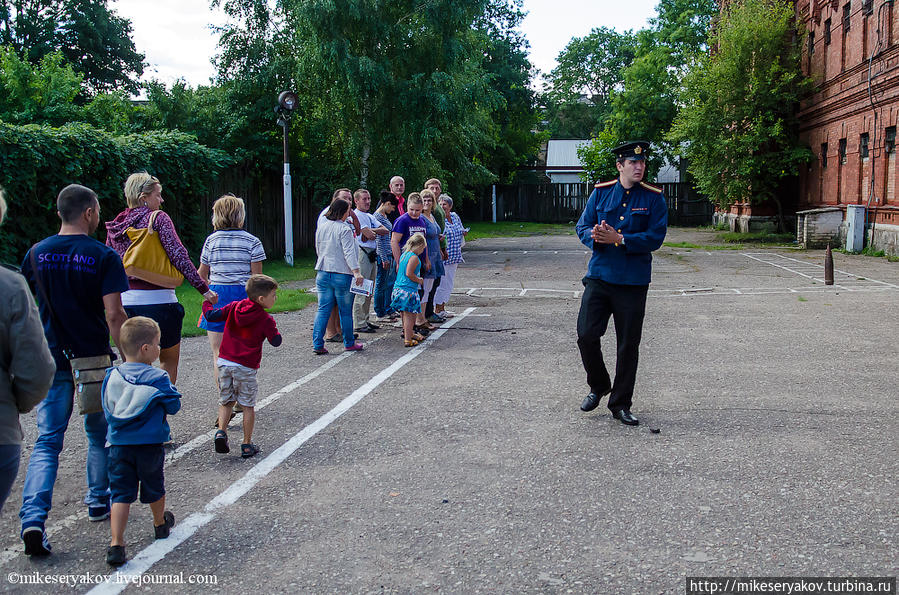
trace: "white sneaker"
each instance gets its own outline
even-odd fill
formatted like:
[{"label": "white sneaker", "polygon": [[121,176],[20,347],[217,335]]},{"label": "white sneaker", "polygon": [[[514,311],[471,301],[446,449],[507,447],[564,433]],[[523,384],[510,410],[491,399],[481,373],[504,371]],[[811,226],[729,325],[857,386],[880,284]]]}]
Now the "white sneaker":
[{"label": "white sneaker", "polygon": [[456,314],[457,313],[447,310],[445,310],[440,313],[446,318],[453,318]]}]

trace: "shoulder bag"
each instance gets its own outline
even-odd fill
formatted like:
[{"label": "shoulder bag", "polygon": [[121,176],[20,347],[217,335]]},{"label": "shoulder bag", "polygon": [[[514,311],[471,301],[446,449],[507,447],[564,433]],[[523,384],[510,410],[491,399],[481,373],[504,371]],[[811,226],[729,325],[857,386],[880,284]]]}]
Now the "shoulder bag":
[{"label": "shoulder bag", "polygon": [[129,227],[125,231],[131,241],[122,258],[125,271],[128,276],[143,280],[158,286],[171,289],[182,285],[184,277],[171,261],[153,227],[155,219],[159,212],[158,210],[151,213],[146,229]]},{"label": "shoulder bag", "polygon": [[[57,338],[63,346],[63,354],[70,363],[75,389],[75,398],[78,408],[79,414],[85,415],[102,411],[102,385],[107,369],[113,361],[109,354],[84,357],[75,357],[67,340],[64,344],[61,336]],[[42,299],[47,306],[54,328],[58,334],[69,334],[57,317],[38,273],[34,252],[35,244],[30,251],[30,257],[33,275]]]}]

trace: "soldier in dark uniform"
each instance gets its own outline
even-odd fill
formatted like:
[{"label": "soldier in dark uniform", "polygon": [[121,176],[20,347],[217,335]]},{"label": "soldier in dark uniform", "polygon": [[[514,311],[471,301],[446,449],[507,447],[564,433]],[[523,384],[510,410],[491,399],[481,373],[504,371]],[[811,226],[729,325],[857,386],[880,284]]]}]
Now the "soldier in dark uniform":
[{"label": "soldier in dark uniform", "polygon": [[[585,287],[577,324],[578,344],[590,391],[580,407],[584,412],[595,409],[604,395],[610,394],[608,405],[614,418],[627,425],[638,425],[639,421],[630,412],[638,362],[638,354],[651,271],[652,252],[662,245],[667,229],[667,205],[660,189],[642,182],[649,142],[635,141],[614,148],[620,178],[596,185],[575,228],[580,240],[593,251],[583,283]],[[610,316],[614,318],[617,340],[617,357],[614,385],[604,364],[601,349],[601,339],[606,332]]]}]

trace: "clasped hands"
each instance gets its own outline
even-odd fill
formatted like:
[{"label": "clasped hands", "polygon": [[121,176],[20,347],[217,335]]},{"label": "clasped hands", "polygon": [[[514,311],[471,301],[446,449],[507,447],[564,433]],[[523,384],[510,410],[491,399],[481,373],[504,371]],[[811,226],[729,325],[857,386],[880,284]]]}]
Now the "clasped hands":
[{"label": "clasped hands", "polygon": [[591,232],[591,236],[595,243],[606,244],[620,244],[623,240],[623,235],[609,225],[608,225],[604,219],[601,223],[594,226]]}]

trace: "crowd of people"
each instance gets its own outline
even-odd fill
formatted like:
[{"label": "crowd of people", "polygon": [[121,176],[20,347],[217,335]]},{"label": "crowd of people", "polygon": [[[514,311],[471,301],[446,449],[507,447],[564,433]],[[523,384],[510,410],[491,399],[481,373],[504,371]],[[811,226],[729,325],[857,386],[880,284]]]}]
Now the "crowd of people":
[{"label": "crowd of people", "polygon": [[[185,280],[204,298],[198,326],[206,330],[214,365],[214,383],[219,396],[213,450],[222,454],[230,452],[227,428],[236,411],[243,411],[241,457],[250,458],[260,451],[252,440],[263,341],[278,347],[283,340],[269,311],[276,303],[278,283],[261,272],[266,254],[259,239],[243,229],[247,213],[242,198],[225,194],[213,203],[213,232],[206,240],[195,268],[171,218],[160,208],[164,202],[160,180],[143,171],[129,176],[122,187],[126,208],[106,223],[106,246],[91,237],[102,221],[96,192],[76,183],[63,188],[56,199],[60,230],[29,248],[19,274],[0,268],[0,286],[7,301],[0,322],[0,512],[18,473],[23,435],[18,416],[35,409],[38,434],[26,469],[19,515],[25,555],[46,557],[52,549],[45,532],[64,439],[73,410],[81,414],[87,438],[87,519],[95,523],[110,518],[111,537],[106,559],[113,567],[127,562],[124,535],[131,504],[138,500],[151,506],[155,538],[166,538],[176,519],[165,507],[164,444],[171,439],[167,418],[181,409],[177,381],[184,310],[174,289]],[[362,351],[359,333],[372,333],[387,323],[402,328],[404,344],[411,348],[454,313],[446,309],[466,232],[439,180],[428,180],[423,190],[404,197],[405,181],[397,175],[381,193],[373,214],[369,190],[338,189],[318,218],[316,232],[318,309],[313,328],[313,353],[328,354],[325,342],[343,342],[347,351]],[[0,190],[0,225],[7,205]]]},{"label": "crowd of people", "polygon": [[404,328],[404,344],[412,348],[455,313],[445,309],[453,287],[457,266],[463,262],[461,250],[467,232],[457,214],[452,211],[453,199],[442,191],[442,184],[436,177],[425,181],[424,189],[404,197],[405,183],[403,178],[396,176],[390,180],[389,189],[381,190],[375,212],[371,215],[371,196],[368,190],[342,188],[335,191],[330,204],[319,214],[316,231],[318,311],[313,331],[313,352],[318,355],[329,354],[324,342],[343,340],[346,351],[363,350],[364,344],[358,340],[360,333],[373,333],[385,323]]}]

